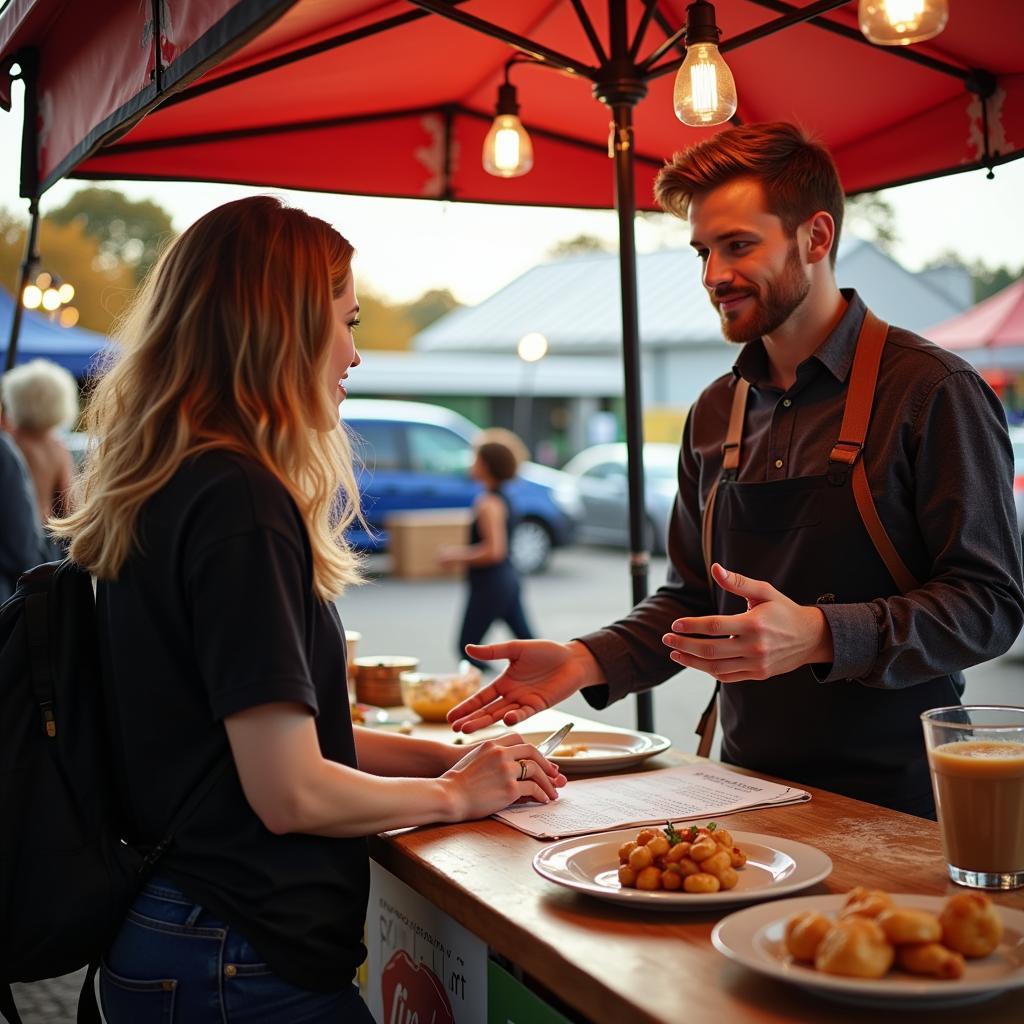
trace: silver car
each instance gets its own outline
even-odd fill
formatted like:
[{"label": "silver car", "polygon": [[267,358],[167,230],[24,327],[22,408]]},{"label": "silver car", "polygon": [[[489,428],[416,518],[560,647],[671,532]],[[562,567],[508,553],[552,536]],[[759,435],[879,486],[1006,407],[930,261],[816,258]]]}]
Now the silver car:
[{"label": "silver car", "polygon": [[[626,444],[622,443],[593,445],[573,457],[562,469],[577,479],[579,497],[583,506],[583,513],[578,525],[577,540],[627,547],[629,543],[627,460]],[[644,445],[643,456],[645,484],[644,502],[647,546],[654,553],[665,554],[667,529],[677,489],[678,445],[652,442]]]}]

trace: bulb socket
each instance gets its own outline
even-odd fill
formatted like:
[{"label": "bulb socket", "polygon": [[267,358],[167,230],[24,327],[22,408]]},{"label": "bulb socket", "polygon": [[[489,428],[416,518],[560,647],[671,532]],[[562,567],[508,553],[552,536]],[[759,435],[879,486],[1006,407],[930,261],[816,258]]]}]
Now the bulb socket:
[{"label": "bulb socket", "polygon": [[519,105],[517,101],[516,87],[508,82],[499,86],[496,112],[496,116],[509,115],[518,116],[519,112]]},{"label": "bulb socket", "polygon": [[687,7],[686,18],[687,16],[685,39],[686,46],[702,43],[711,43],[718,45],[721,33],[716,23],[714,6],[706,0],[696,0]]}]

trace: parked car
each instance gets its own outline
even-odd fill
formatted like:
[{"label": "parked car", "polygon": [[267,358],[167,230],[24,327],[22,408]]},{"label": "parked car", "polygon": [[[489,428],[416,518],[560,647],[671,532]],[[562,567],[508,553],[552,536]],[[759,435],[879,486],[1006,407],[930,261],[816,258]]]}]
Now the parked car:
[{"label": "parked car", "polygon": [[[342,418],[352,436],[359,467],[358,478],[363,510],[372,532],[354,528],[349,539],[362,550],[385,550],[388,540],[385,519],[392,512],[422,509],[469,508],[481,487],[467,475],[472,461],[472,441],[479,430],[471,421],[451,410],[426,403],[369,399],[347,399],[342,407]],[[522,574],[540,571],[546,564],[553,549],[571,542],[582,510],[572,476],[528,461],[506,489],[516,522],[510,539],[510,558]]]},{"label": "parked car", "polygon": [[[575,478],[583,508],[583,515],[578,532],[579,540],[629,547],[627,450],[624,443],[596,445],[583,450],[565,465],[564,470]],[[678,445],[652,442],[644,445],[643,454],[645,489],[644,504],[647,533],[645,539],[648,549],[657,554],[665,554],[668,523],[677,489]]]}]

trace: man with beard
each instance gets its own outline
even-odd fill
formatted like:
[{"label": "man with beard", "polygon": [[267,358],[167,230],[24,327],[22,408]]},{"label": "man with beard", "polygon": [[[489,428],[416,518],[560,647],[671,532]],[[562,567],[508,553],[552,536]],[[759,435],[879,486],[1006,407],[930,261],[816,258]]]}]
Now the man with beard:
[{"label": "man with beard", "polygon": [[924,816],[935,816],[919,713],[961,701],[964,668],[1005,652],[1024,622],[1020,548],[1012,497],[1012,456],[1002,407],[970,364],[905,330],[880,323],[854,291],[838,289],[833,269],[843,213],[843,192],[828,151],[788,123],[729,128],[675,156],[659,175],[655,191],[663,208],[689,221],[706,288],[727,339],[740,346],[733,370],[710,384],[690,411],[682,439],[676,504],[668,533],[668,581],[624,619],[567,644],[523,640],[470,648],[476,658],[510,660],[500,677],[450,714],[454,726],[468,733],[500,719],[510,726],[580,690],[595,708],[661,682],[683,666],[700,668],[719,680],[723,761]]}]

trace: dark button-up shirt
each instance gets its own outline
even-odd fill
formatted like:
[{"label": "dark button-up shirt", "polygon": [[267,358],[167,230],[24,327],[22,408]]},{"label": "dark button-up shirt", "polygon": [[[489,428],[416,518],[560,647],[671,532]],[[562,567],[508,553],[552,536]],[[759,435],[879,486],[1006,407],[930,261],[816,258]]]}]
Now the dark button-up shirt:
[{"label": "dark button-up shirt", "polygon": [[[1024,623],[1020,540],[1012,495],[1013,459],[1002,406],[976,371],[962,359],[903,329],[889,328],[863,458],[878,514],[897,550],[922,586],[910,592],[863,603],[820,605],[832,632],[835,661],[817,674],[823,682],[849,678],[871,687],[902,688],[959,670],[1001,654],[1011,645]],[[750,383],[738,480],[754,482],[824,474],[832,445],[838,439],[848,380],[865,307],[854,291],[843,290],[848,306],[838,325],[815,352],[798,366],[795,383],[784,392],[770,382],[768,357],[761,339],[743,346],[732,372],[713,381],[691,409],[684,431],[679,464],[679,488],[668,536],[669,571],[666,583],[619,622],[581,638],[601,665],[609,684],[583,691],[595,708],[660,682],[679,671],[661,640],[678,616],[713,614],[701,544],[701,515],[712,483],[719,475],[735,375]]]}]

